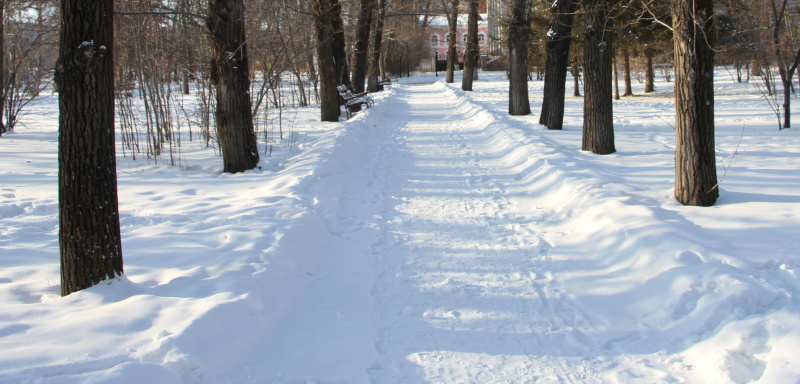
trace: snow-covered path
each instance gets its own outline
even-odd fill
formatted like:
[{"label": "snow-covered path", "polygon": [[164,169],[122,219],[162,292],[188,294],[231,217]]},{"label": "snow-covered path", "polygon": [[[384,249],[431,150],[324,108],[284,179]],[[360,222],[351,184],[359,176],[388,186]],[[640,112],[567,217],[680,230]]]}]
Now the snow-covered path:
[{"label": "snow-covered path", "polygon": [[[591,362],[584,361],[579,331],[591,327],[581,313],[547,285],[553,278],[548,260],[550,246],[519,211],[508,198],[506,178],[515,171],[502,161],[502,146],[487,125],[495,122],[488,113],[460,98],[441,84],[402,87],[382,108],[381,120],[343,139],[359,141],[341,145],[358,151],[333,152],[311,188],[315,209],[331,235],[325,262],[304,296],[296,298],[297,307],[276,330],[279,342],[264,347],[275,351],[266,357],[288,377],[325,377],[352,380],[360,369],[375,383],[449,382],[453,383],[526,382],[546,379],[563,382],[597,379]],[[578,363],[569,367],[570,356]]]},{"label": "snow-covered path", "polygon": [[[647,128],[619,132],[620,155],[601,157],[566,149],[578,142],[574,131],[544,135],[524,127],[519,120],[484,106],[479,93],[471,96],[442,83],[401,87],[371,111],[353,122],[309,188],[315,212],[324,222],[330,237],[317,277],[290,319],[275,329],[283,341],[270,346],[281,378],[388,383],[424,383],[627,382],[640,379],[670,382],[719,375],[737,383],[764,376],[765,362],[754,356],[767,350],[768,331],[758,317],[787,303],[782,286],[763,286],[742,270],[729,269],[723,238],[737,242],[720,224],[695,224],[694,211],[677,208],[669,193],[670,182],[638,177],[625,169],[646,169],[669,175],[670,148]],[[705,371],[692,368],[683,351],[700,340],[722,334],[719,327],[746,313],[755,315],[740,324],[741,339],[724,338],[697,349],[693,362],[718,349]],[[776,279],[770,269],[755,279]],[[792,227],[774,239],[787,238]],[[758,248],[750,256],[765,256]],[[780,353],[772,358],[785,361]]]},{"label": "snow-covered path", "polygon": [[[558,359],[563,352],[566,325],[563,312],[556,320],[546,289],[548,245],[538,233],[521,229],[517,223],[527,222],[509,209],[512,204],[507,197],[508,185],[501,180],[509,171],[510,164],[500,164],[493,130],[486,129],[489,123],[496,123],[486,111],[469,104],[440,85],[405,88],[397,98],[409,105],[410,118],[403,119],[405,108],[393,108],[400,123],[395,134],[401,154],[390,168],[391,208],[386,210],[387,232],[378,254],[380,269],[374,293],[379,303],[378,363],[373,374],[377,382],[449,382],[456,383],[523,382],[547,377],[565,382],[569,377],[560,364],[533,362],[542,354]],[[580,318],[578,311],[567,310],[568,317]]]}]

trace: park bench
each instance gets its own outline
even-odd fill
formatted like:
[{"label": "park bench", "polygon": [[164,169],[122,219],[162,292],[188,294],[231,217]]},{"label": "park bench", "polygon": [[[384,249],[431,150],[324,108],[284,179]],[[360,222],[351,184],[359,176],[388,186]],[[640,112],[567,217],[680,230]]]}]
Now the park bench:
[{"label": "park bench", "polygon": [[114,89],[115,94],[115,98],[119,99],[125,97],[129,98],[133,96],[133,91],[135,90],[136,86],[135,82],[131,81],[121,81],[117,80]]},{"label": "park bench", "polygon": [[392,79],[387,76],[386,79],[380,80],[379,79],[378,85],[381,87],[387,86],[391,86],[393,81]]},{"label": "park bench", "polygon": [[343,99],[347,118],[348,119],[353,115],[358,112],[364,107],[368,108],[374,105],[374,102],[370,96],[366,93],[353,94],[349,88],[345,85],[339,85],[337,89],[341,98]]}]

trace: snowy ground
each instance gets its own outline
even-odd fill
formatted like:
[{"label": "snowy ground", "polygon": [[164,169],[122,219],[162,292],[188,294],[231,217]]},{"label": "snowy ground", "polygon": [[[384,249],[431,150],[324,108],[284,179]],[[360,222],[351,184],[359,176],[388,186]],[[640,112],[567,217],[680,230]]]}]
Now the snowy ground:
[{"label": "snowy ground", "polygon": [[38,101],[22,127],[0,140],[0,383],[489,383],[606,382],[777,383],[800,382],[800,161],[800,130],[777,131],[775,116],[750,84],[733,84],[723,71],[717,79],[717,146],[722,198],[711,208],[683,207],[673,199],[674,110],[669,83],[657,83],[659,92],[614,102],[617,153],[603,157],[580,151],[582,102],[568,96],[564,131],[550,132],[537,124],[542,82],[530,82],[534,116],[507,116],[507,84],[501,76],[483,76],[471,94],[442,83],[397,86],[376,96],[376,106],[345,123],[317,123],[318,109],[297,111],[295,148],[279,147],[261,162],[262,169],[234,175],[221,174],[221,158],[193,143],[184,144],[182,167],[173,167],[120,157],[118,177],[126,277],[60,298],[57,235],[57,108],[53,98]]}]

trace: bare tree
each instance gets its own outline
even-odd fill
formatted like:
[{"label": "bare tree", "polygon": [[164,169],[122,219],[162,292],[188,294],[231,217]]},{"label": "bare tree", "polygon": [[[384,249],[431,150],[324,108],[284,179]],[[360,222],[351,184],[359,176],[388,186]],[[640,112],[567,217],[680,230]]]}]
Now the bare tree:
[{"label": "bare tree", "polygon": [[447,68],[445,83],[454,83],[454,76],[455,68],[458,62],[457,49],[456,45],[458,18],[458,14],[459,0],[450,0],[449,4],[449,8],[447,8],[447,3],[443,1],[444,8],[448,11],[446,15],[449,29],[448,35]]},{"label": "bare tree", "polygon": [[342,76],[341,69],[343,64],[338,61],[340,60],[335,42],[335,34],[342,34],[341,9],[338,0],[314,0],[313,7],[317,45],[317,53],[320,88],[321,121],[338,122],[340,113],[339,95],[336,87],[340,84]]},{"label": "bare tree", "polygon": [[378,78],[380,72],[383,32],[383,28],[386,11],[386,0],[378,0],[378,13],[375,25],[371,55],[371,63],[368,78],[368,92],[375,92],[379,91],[381,87],[379,83]]},{"label": "bare tree", "polygon": [[6,128],[3,122],[3,114],[6,96],[5,93],[5,66],[4,68],[5,56],[4,44],[5,36],[4,28],[5,20],[4,14],[5,8],[5,0],[0,0],[0,54],[3,56],[0,56],[0,136],[6,132]]},{"label": "bare tree", "polygon": [[356,93],[360,93],[364,92],[365,86],[365,80],[369,49],[369,38],[371,27],[373,10],[375,5],[375,0],[361,0],[360,10],[356,28],[356,40],[354,44],[354,61],[352,75],[352,80],[353,88]]},{"label": "bare tree", "polygon": [[211,37],[212,48],[211,79],[216,89],[217,110],[216,115],[218,138],[223,158],[225,172],[236,173],[255,168],[259,160],[259,156],[254,129],[249,91],[250,83],[248,53],[245,36],[245,7],[244,0],[209,0],[209,12],[207,24]]},{"label": "bare tree", "polygon": [[530,28],[531,0],[515,0],[508,28],[509,66],[509,115],[527,115],[531,113],[528,91],[528,47],[531,33]]},{"label": "bare tree", "polygon": [[791,128],[791,113],[790,108],[791,100],[790,93],[792,90],[792,80],[795,71],[800,63],[800,48],[791,57],[787,57],[785,51],[788,50],[785,46],[787,38],[784,32],[787,28],[786,21],[788,10],[787,11],[788,0],[783,0],[778,3],[774,0],[770,0],[772,15],[771,22],[772,38],[775,60],[783,87],[783,98],[784,120],[782,128],[779,123],[779,129],[787,128]]},{"label": "bare tree", "polygon": [[5,130],[13,130],[23,109],[51,84],[52,70],[55,60],[58,34],[56,4],[49,0],[28,0],[26,1],[4,1],[2,7],[4,15],[3,20],[3,37],[8,36],[10,41],[3,44],[2,57],[2,74],[0,84],[0,126],[0,134]]},{"label": "bare tree", "polygon": [[[539,123],[553,130],[562,130],[563,123],[566,77],[567,68],[569,64],[570,47],[572,38],[572,26],[574,15],[578,2],[571,0],[562,0],[553,4],[550,10],[553,19],[551,28],[548,32],[546,39],[547,54],[546,59],[545,80],[541,113]],[[573,63],[573,75],[577,82],[577,66]],[[577,85],[574,91],[578,92]]]},{"label": "bare tree", "polygon": [[465,60],[464,73],[462,79],[462,90],[467,91],[472,91],[474,76],[477,70],[477,66],[479,58],[478,35],[479,1],[477,0],[470,0],[469,3],[468,29],[467,36],[467,48],[465,54]]},{"label": "bare tree", "polygon": [[623,45],[622,48],[623,63],[624,85],[624,94],[623,92],[622,97],[633,96],[631,76],[631,69],[630,58],[631,60],[630,50],[627,45]]},{"label": "bare tree", "polygon": [[672,7],[674,42],[675,98],[676,115],[675,194],[678,201],[685,205],[712,206],[719,196],[716,166],[714,132],[714,60],[713,39],[714,35],[713,0],[672,0]]},{"label": "bare tree", "polygon": [[584,42],[584,79],[585,85],[584,108],[583,137],[582,149],[599,154],[609,154],[615,152],[613,119],[612,88],[612,59],[613,53],[612,38],[613,34],[610,30],[610,13],[613,4],[611,0],[582,0],[587,25]]},{"label": "bare tree", "polygon": [[64,296],[122,274],[123,270],[117,189],[114,122],[113,0],[61,0],[61,28],[58,60],[54,71],[59,98],[59,237],[61,260],[61,291]]}]

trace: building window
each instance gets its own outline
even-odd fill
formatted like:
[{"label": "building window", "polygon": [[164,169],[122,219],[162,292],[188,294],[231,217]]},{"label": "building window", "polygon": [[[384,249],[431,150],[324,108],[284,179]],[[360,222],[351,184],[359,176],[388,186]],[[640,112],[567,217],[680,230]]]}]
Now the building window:
[{"label": "building window", "polygon": [[478,42],[481,43],[485,42],[485,35],[483,33],[479,33],[481,34],[478,34]]},{"label": "building window", "polygon": [[434,34],[435,35],[431,35],[430,39],[431,43],[431,46],[438,46],[439,44],[439,36]]},{"label": "building window", "polygon": [[466,44],[468,41],[468,34],[463,34],[462,37],[462,42]]}]

